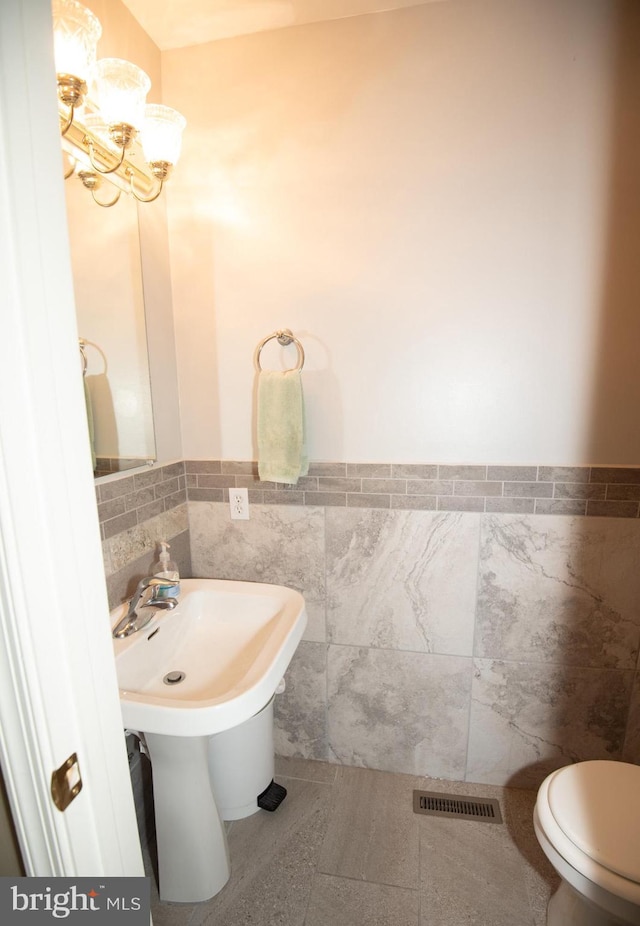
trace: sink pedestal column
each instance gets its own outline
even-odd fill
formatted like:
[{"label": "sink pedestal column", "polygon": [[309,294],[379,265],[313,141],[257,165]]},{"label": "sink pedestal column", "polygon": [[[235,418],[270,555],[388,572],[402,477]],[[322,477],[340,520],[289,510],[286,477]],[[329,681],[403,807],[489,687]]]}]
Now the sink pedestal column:
[{"label": "sink pedestal column", "polygon": [[158,857],[160,899],[164,901],[188,903],[200,902],[211,898],[221,890],[230,876],[230,861],[225,832],[215,802],[211,787],[208,768],[208,737],[179,737],[145,733],[145,739],[151,757]]}]

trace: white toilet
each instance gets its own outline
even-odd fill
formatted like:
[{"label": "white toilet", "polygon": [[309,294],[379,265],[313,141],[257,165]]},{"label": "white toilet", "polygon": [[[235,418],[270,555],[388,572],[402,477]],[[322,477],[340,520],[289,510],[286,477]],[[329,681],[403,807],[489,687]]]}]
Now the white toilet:
[{"label": "white toilet", "polygon": [[587,761],[561,768],[548,776],[539,788],[534,815],[534,827],[540,846],[563,881],[549,903],[547,925],[552,926],[611,926],[619,924],[640,924],[640,766],[611,761]]}]

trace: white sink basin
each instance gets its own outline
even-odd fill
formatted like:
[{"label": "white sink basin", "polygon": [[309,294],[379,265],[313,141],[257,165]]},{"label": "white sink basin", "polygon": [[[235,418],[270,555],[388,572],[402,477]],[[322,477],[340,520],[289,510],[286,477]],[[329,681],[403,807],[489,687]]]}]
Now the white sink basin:
[{"label": "white sink basin", "polygon": [[[229,781],[238,785],[242,815],[259,811],[257,799],[273,781],[273,696],[301,639],[307,621],[304,600],[300,593],[282,586],[212,579],[182,579],[178,604],[173,610],[159,610],[145,627],[127,637],[113,640],[124,727],[142,733],[152,762],[160,899],[178,903],[197,903],[208,899],[221,890],[231,874],[229,850],[216,798]],[[113,627],[127,614],[126,604],[111,613]],[[181,680],[166,684],[175,675]]]},{"label": "white sink basin", "polygon": [[[211,736],[240,724],[260,711],[269,700],[280,682],[302,636],[307,621],[304,600],[298,592],[282,586],[214,579],[182,579],[178,605],[174,610],[158,611],[147,627],[125,638],[113,641],[124,726],[141,732],[176,736]],[[163,679],[173,672],[184,673],[184,680],[168,685]],[[124,605],[110,614],[114,626],[127,611]]]}]

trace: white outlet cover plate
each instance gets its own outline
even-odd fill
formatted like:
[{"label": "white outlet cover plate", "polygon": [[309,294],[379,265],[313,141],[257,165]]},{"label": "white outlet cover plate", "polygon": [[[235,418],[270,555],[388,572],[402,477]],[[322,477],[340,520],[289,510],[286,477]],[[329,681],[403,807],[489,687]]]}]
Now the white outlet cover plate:
[{"label": "white outlet cover plate", "polygon": [[229,501],[231,518],[235,520],[249,520],[249,513],[248,488],[233,488],[229,490]]}]

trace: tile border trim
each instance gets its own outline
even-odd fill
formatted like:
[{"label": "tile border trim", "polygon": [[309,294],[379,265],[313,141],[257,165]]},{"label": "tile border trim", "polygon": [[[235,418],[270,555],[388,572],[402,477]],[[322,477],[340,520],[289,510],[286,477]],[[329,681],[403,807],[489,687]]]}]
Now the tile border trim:
[{"label": "tile border trim", "polygon": [[530,514],[630,518],[640,518],[640,467],[583,466],[579,467],[422,464],[320,462],[311,464],[309,474],[291,486],[259,481],[256,461],[184,460],[130,474],[95,485],[102,541],[131,528],[189,501],[228,502],[229,488],[246,487],[252,504],[469,512],[503,514]]},{"label": "tile border trim", "polygon": [[134,527],[187,502],[185,467],[184,460],[162,466],[155,466],[146,470],[131,474],[123,473],[122,477],[96,484],[95,489],[102,541]]},{"label": "tile border trim", "polygon": [[425,510],[636,518],[640,517],[640,467],[584,466],[529,466],[319,462],[310,464],[309,474],[291,486],[260,481],[255,461],[185,460],[186,493],[189,501],[227,502],[229,488],[247,487],[250,502],[256,504],[280,504]]}]

